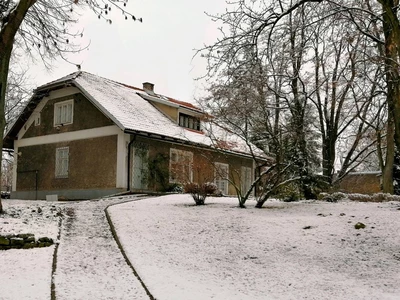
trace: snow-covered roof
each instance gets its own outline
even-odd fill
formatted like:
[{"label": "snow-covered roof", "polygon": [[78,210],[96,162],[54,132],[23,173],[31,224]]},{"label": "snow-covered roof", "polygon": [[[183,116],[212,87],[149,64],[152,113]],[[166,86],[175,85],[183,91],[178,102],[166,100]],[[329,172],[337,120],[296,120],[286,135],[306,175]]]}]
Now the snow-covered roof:
[{"label": "snow-covered roof", "polygon": [[192,110],[197,113],[202,111],[192,104],[156,94],[152,95],[148,95],[144,90],[95,75],[87,72],[80,71],[68,75],[44,85],[36,89],[36,94],[45,89],[46,91],[62,84],[74,85],[101,111],[125,132],[137,133],[168,138],[200,146],[204,146],[217,148],[239,154],[250,154],[250,149],[241,139],[233,134],[226,133],[216,140],[215,137],[211,138],[206,132],[201,132],[181,127],[175,122],[165,115],[147,99],[154,97],[168,105],[181,107]]}]

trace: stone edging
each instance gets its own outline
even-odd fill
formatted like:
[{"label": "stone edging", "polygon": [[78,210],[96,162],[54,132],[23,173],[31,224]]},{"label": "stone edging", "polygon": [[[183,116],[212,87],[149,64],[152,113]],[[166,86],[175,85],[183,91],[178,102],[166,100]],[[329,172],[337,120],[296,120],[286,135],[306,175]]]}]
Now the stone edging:
[{"label": "stone edging", "polygon": [[111,230],[113,237],[117,244],[126,262],[131,269],[132,269],[133,273],[138,280],[141,284],[144,289],[150,300],[157,300],[151,293],[139,275],[130,261],[122,246],[122,245],[119,239],[113,223],[108,212],[108,208],[115,205],[142,200],[149,199],[147,198],[135,198],[137,199],[133,199],[111,204],[107,206],[104,210],[105,214]]},{"label": "stone edging", "polygon": [[19,249],[28,249],[40,247],[48,247],[54,244],[52,238],[42,237],[36,240],[34,234],[27,233],[25,234],[16,234],[4,235],[0,236],[0,250]]}]

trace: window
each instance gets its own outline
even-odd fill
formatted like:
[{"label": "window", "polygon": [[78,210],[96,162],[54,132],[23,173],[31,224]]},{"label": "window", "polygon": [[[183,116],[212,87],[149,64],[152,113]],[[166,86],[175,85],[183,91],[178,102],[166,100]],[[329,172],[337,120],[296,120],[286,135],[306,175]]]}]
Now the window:
[{"label": "window", "polygon": [[215,163],[215,183],[218,189],[222,194],[227,195],[228,193],[228,183],[229,165],[227,164],[219,163]]},{"label": "window", "polygon": [[179,125],[183,127],[192,129],[200,131],[200,121],[198,118],[188,115],[181,113],[179,115]]},{"label": "window", "polygon": [[54,126],[72,124],[73,122],[73,100],[69,100],[67,101],[62,102],[54,104]]},{"label": "window", "polygon": [[63,148],[56,148],[56,153],[55,174],[56,178],[68,178],[69,168],[69,147],[61,147]]},{"label": "window", "polygon": [[42,114],[38,113],[37,114],[35,117],[35,121],[34,122],[35,126],[36,126],[40,125],[41,119],[41,115]]},{"label": "window", "polygon": [[193,153],[189,151],[180,150],[172,148],[170,150],[170,183],[182,183],[191,182],[193,179],[192,165],[193,163]]},{"label": "window", "polygon": [[242,191],[243,193],[247,192],[250,188],[252,181],[252,168],[242,166],[241,169],[241,185]]}]

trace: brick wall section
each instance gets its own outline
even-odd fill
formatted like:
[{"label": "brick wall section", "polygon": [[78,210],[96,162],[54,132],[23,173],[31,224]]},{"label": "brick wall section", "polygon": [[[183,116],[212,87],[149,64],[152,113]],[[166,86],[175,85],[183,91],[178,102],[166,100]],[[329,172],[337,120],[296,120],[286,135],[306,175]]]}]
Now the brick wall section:
[{"label": "brick wall section", "polygon": [[[113,125],[114,123],[109,119],[81,94],[72,95],[60,98],[49,100],[42,110],[41,113],[41,124],[37,126],[33,123],[32,124],[22,138],[26,138],[66,132],[89,129],[93,128]],[[73,123],[65,126],[54,127],[54,104],[65,101],[74,99],[73,118]]]},{"label": "brick wall section", "polygon": [[[193,152],[193,182],[199,182],[197,183],[214,181],[214,169],[211,163],[212,162],[224,163],[229,165],[229,174],[234,181],[239,183],[239,177],[241,173],[241,166],[252,167],[253,165],[252,159],[233,155],[226,154],[199,148],[176,144],[168,142],[140,137],[137,137],[134,142],[133,146],[138,144],[147,145],[149,150],[149,163],[155,160],[157,156],[165,158],[160,163],[164,169],[169,170],[170,149],[173,148],[180,150],[190,151]],[[149,181],[149,189],[161,191],[163,188],[157,181]],[[233,196],[236,193],[234,187],[230,183],[228,193]]]},{"label": "brick wall section", "polygon": [[360,174],[355,173],[353,174],[349,174],[340,182],[339,186],[339,190],[343,192],[350,193],[372,194],[381,192],[380,183],[380,176],[377,174],[360,173]]},{"label": "brick wall section", "polygon": [[[83,140],[32,146],[19,148],[20,155],[18,159],[17,191],[35,190],[35,173],[26,171],[38,170],[38,190],[80,189],[107,188],[115,188],[116,184],[117,135]],[[68,178],[55,178],[55,168],[56,148],[69,146],[69,174]]]}]

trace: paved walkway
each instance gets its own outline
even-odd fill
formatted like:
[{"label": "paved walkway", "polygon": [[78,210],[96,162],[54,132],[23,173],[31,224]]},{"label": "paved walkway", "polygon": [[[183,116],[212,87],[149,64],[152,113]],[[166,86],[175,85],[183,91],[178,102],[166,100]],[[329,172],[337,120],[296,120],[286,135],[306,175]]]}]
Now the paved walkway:
[{"label": "paved walkway", "polygon": [[149,299],[144,289],[125,260],[112,235],[104,210],[108,205],[136,198],[132,196],[129,198],[106,200],[77,202],[64,204],[64,216],[57,256],[56,270],[54,275],[55,299],[60,300],[84,299],[89,300],[94,299],[98,300],[107,299]]}]

